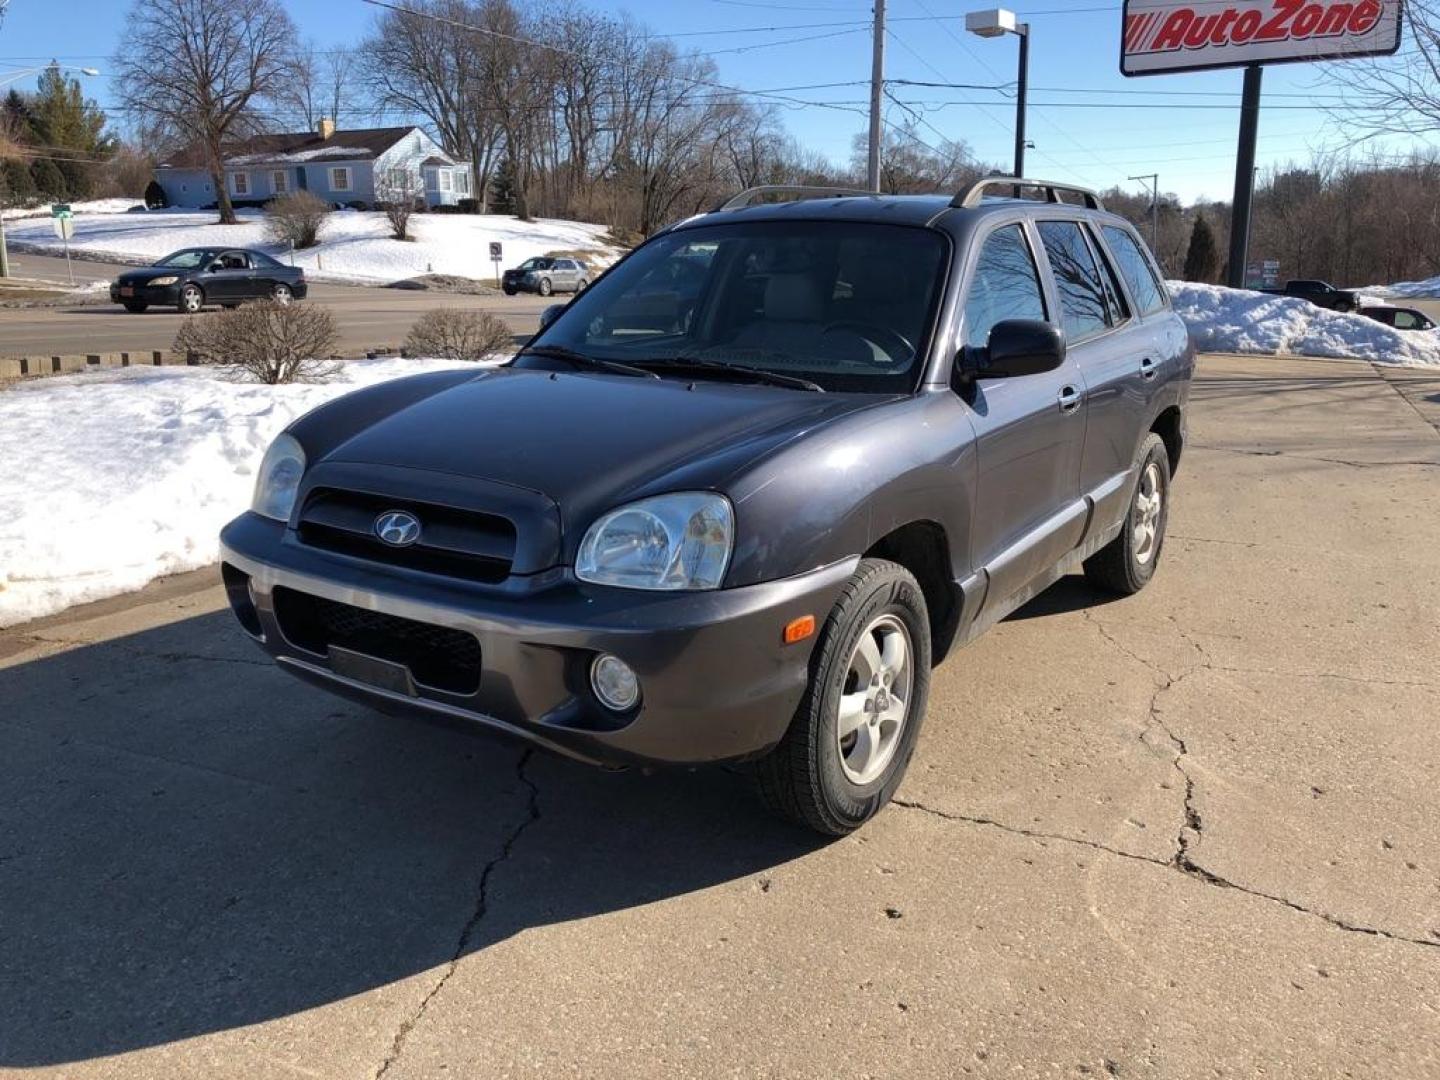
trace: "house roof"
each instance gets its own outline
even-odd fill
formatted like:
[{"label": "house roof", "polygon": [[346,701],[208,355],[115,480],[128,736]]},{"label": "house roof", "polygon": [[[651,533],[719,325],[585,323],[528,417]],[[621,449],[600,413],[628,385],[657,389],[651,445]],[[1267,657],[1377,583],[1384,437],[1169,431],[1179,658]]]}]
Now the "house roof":
[{"label": "house roof", "polygon": [[421,162],[421,166],[441,166],[450,167],[456,164],[452,159],[441,155],[431,155]]},{"label": "house roof", "polygon": [[[364,129],[335,130],[327,139],[315,132],[260,135],[229,146],[225,159],[225,165],[297,164],[311,161],[364,159],[378,157],[417,129],[413,126]],[[192,145],[161,163],[162,167],[186,168],[201,167],[205,164],[204,151],[197,145]]]}]

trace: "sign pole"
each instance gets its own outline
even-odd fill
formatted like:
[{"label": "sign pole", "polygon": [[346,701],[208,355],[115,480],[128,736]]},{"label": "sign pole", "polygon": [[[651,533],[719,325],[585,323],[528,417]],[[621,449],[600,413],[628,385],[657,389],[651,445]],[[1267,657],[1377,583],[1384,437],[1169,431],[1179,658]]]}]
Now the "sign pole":
[{"label": "sign pole", "polygon": [[1231,223],[1227,283],[1232,288],[1244,288],[1255,171],[1255,160],[1263,67],[1259,64],[1249,64],[1244,70],[1244,75]]}]

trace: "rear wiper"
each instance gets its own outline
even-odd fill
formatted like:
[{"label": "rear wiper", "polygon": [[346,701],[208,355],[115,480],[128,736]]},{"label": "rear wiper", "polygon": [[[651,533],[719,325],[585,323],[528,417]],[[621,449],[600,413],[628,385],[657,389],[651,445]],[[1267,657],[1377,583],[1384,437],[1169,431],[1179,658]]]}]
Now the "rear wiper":
[{"label": "rear wiper", "polygon": [[532,356],[562,360],[580,367],[609,371],[638,377],[659,378],[654,372],[633,365],[591,356],[562,346],[540,345],[521,350],[517,357]]},{"label": "rear wiper", "polygon": [[687,356],[678,356],[664,359],[648,359],[643,362],[645,369],[652,371],[714,371],[742,377],[769,384],[816,392],[826,392],[819,384],[801,377],[701,357]]}]

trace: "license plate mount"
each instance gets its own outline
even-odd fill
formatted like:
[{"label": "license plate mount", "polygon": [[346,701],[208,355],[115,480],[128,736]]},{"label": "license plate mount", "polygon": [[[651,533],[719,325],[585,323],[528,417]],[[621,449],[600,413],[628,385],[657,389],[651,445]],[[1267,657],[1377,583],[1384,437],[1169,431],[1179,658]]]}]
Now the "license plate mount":
[{"label": "license plate mount", "polygon": [[404,665],[381,659],[331,644],[328,651],[331,670],[337,675],[384,690],[414,698],[419,696],[410,670]]},{"label": "license plate mount", "polygon": [[122,286],[119,291],[120,296],[129,297],[134,296],[134,288],[130,286]]}]

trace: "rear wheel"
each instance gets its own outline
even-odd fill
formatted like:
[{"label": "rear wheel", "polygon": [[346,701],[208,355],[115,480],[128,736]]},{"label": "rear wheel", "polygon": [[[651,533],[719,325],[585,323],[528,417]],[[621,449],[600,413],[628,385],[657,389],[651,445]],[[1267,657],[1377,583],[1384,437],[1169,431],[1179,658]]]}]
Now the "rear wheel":
[{"label": "rear wheel", "polygon": [[922,591],[912,574],[898,564],[878,559],[864,559],[826,621],[811,659],[809,685],[795,717],[781,742],[756,765],[761,797],[772,809],[811,829],[830,835],[845,835],[875,815],[891,799],[908,766],[925,712],[930,676],[931,646],[928,615]]},{"label": "rear wheel", "polygon": [[187,284],[181,289],[177,306],[181,313],[192,314],[200,312],[203,308],[205,300],[203,291],[197,286],[193,284]]},{"label": "rear wheel", "polygon": [[586,279],[582,278],[577,281],[575,289],[577,295],[582,292],[587,288],[589,283]]},{"label": "rear wheel", "polygon": [[1123,595],[1135,594],[1148,583],[1154,573],[1161,554],[1168,517],[1170,482],[1169,458],[1164,443],[1158,435],[1150,433],[1142,444],[1137,457],[1137,480],[1125,521],[1120,533],[1106,546],[1084,563],[1085,574],[1094,584]]},{"label": "rear wheel", "polygon": [[543,278],[539,280],[538,291],[539,295],[547,297],[553,294],[553,286],[551,280],[547,278]]},{"label": "rear wheel", "polygon": [[136,313],[144,312],[147,308],[148,304],[144,302],[129,301],[122,304],[124,308],[127,312]]},{"label": "rear wheel", "polygon": [[1354,305],[1347,301],[1341,301],[1335,304],[1334,310],[1339,313],[1350,313],[1354,311]]},{"label": "rear wheel", "polygon": [[272,290],[272,297],[275,302],[282,305],[287,305],[291,303],[293,299],[293,293],[288,285],[281,283],[277,283]]}]

